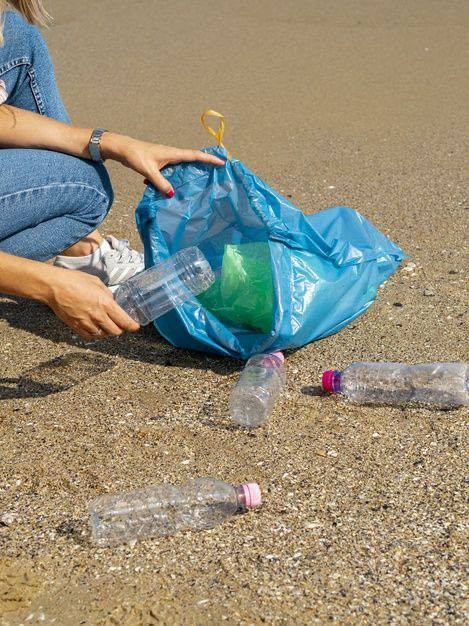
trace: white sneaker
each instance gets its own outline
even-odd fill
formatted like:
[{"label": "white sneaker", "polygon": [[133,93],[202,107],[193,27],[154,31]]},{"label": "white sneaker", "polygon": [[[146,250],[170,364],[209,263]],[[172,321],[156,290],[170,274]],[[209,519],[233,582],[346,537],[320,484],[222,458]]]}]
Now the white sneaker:
[{"label": "white sneaker", "polygon": [[119,240],[112,236],[107,236],[96,250],[91,254],[86,256],[76,257],[61,255],[57,256],[54,261],[55,266],[67,269],[79,270],[98,277],[113,291],[121,284],[144,269],[144,261],[143,254],[130,248],[128,239]]}]

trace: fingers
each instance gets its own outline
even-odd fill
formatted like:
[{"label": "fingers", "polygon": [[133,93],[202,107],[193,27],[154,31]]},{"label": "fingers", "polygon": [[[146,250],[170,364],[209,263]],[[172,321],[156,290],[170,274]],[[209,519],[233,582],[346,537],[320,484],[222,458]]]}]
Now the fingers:
[{"label": "fingers", "polygon": [[160,172],[156,167],[155,170],[152,174],[148,176],[148,178],[153,186],[169,198],[174,197],[174,192],[172,186]]},{"label": "fingers", "polygon": [[109,336],[117,337],[123,334],[124,331],[136,332],[140,328],[139,324],[135,321],[111,298],[106,304],[100,314],[92,319],[92,324],[98,328],[93,333],[95,339],[103,338]]},{"label": "fingers", "polygon": [[[188,150],[171,149],[171,154],[166,157],[166,164],[170,163],[175,164],[183,162],[198,162],[210,164],[217,166],[222,166],[226,164],[223,159],[199,150]],[[174,195],[174,191],[170,183],[161,173],[156,166],[154,172],[149,173],[144,179],[144,184],[151,184],[162,193],[171,199]]]},{"label": "fingers", "polygon": [[135,332],[139,330],[140,326],[137,322],[130,317],[116,302],[112,302],[112,306],[109,306],[108,311],[108,315],[111,321],[118,327],[123,330],[131,332]]},{"label": "fingers", "polygon": [[89,341],[101,340],[110,336],[115,337],[121,336],[124,331],[136,332],[140,328],[139,324],[131,318],[112,300],[104,309],[91,315],[88,319],[83,319],[72,323],[68,322],[71,328],[83,338]]},{"label": "fingers", "polygon": [[88,341],[93,341],[107,337],[107,333],[105,331],[98,327],[97,322],[96,324],[89,322],[82,322],[80,325],[76,324],[72,324],[72,329],[80,335],[84,339]]},{"label": "fingers", "polygon": [[124,330],[112,320],[110,316],[107,316],[98,322],[100,332],[99,335],[108,336],[112,336],[117,337],[123,334]]},{"label": "fingers", "polygon": [[82,329],[72,329],[74,330],[84,339],[88,341],[92,341],[96,339],[96,337],[91,333]]},{"label": "fingers", "polygon": [[[101,340],[110,336],[115,337],[121,336],[125,330],[131,330],[126,328],[125,329],[114,322],[110,316],[104,316],[94,319],[93,322],[84,323],[79,327],[75,327],[74,329],[80,336],[89,341]],[[139,327],[137,323],[137,330]]]},{"label": "fingers", "polygon": [[217,165],[224,165],[225,161],[222,159],[213,155],[204,152],[199,150],[179,150],[176,156],[177,160],[183,162],[189,162],[194,161],[212,164]]},{"label": "fingers", "polygon": [[213,155],[200,151],[196,151],[198,155],[197,160],[196,158],[197,161],[211,164],[219,166],[225,165],[225,161],[222,159]]}]

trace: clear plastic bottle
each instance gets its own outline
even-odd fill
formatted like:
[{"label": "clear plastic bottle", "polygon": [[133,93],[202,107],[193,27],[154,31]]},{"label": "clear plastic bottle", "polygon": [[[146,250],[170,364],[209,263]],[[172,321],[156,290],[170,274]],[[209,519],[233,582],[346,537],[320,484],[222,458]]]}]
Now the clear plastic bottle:
[{"label": "clear plastic bottle", "polygon": [[118,287],[114,295],[116,302],[136,321],[141,325],[147,324],[188,300],[194,295],[201,293],[209,288],[214,281],[215,277],[208,262],[200,250],[196,247],[190,247],[180,251],[164,261],[134,276]]},{"label": "clear plastic bottle", "polygon": [[329,370],[324,372],[322,378],[323,390],[333,393],[341,393],[358,403],[383,404],[398,405],[411,402],[426,404],[446,408],[469,405],[469,365],[464,363],[438,363],[409,365],[397,363],[373,362],[358,362],[352,364],[343,371]]},{"label": "clear plastic bottle", "polygon": [[255,355],[248,360],[231,395],[230,404],[230,413],[233,420],[243,427],[251,428],[259,426],[266,421],[285,383],[284,355],[280,352],[269,354],[261,354]]},{"label": "clear plastic bottle", "polygon": [[200,530],[213,528],[237,512],[257,508],[262,502],[260,488],[256,483],[247,483],[235,486],[210,478],[199,478],[181,486],[165,484],[119,495],[103,495],[90,504],[92,536],[95,543],[101,546],[113,545],[146,538],[169,535],[185,529]]}]

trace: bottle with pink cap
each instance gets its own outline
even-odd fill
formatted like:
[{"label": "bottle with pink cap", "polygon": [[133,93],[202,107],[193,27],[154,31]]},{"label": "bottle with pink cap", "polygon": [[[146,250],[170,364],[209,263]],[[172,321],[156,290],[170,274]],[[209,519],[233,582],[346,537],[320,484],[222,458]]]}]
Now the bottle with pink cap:
[{"label": "bottle with pink cap", "polygon": [[358,403],[399,405],[410,402],[437,406],[441,408],[449,408],[469,405],[469,365],[465,363],[427,363],[412,365],[388,362],[355,362],[342,371],[328,370],[322,374],[322,385],[324,390],[331,393],[340,393]]},{"label": "bottle with pink cap", "polygon": [[285,383],[284,355],[280,352],[276,352],[269,354],[256,354],[248,360],[232,393],[230,401],[230,413],[233,420],[243,427],[251,428],[259,426],[266,421]]},{"label": "bottle with pink cap", "polygon": [[103,495],[90,504],[92,538],[97,545],[106,546],[159,536],[170,535],[182,530],[200,530],[213,528],[238,512],[242,512],[260,507],[262,501],[260,489],[256,483],[246,483],[236,486],[209,478],[199,478],[180,486],[165,484],[119,495]]}]

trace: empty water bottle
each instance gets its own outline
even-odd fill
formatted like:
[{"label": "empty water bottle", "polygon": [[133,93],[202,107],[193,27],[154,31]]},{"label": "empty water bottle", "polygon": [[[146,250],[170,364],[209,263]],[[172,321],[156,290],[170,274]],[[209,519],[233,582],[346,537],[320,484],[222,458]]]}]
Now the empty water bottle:
[{"label": "empty water bottle", "polygon": [[105,495],[98,498],[90,505],[92,536],[95,543],[101,546],[113,545],[146,538],[169,535],[185,529],[198,530],[213,528],[237,512],[256,508],[261,505],[261,494],[259,486],[255,483],[247,483],[235,486],[211,478],[199,478],[179,487],[167,484],[160,485],[121,495]]},{"label": "empty water bottle", "polygon": [[280,351],[270,354],[261,354],[255,355],[248,360],[231,395],[230,404],[230,412],[232,419],[240,425],[249,428],[259,426],[266,421],[285,383],[284,357]]},{"label": "empty water bottle", "polygon": [[207,260],[197,247],[191,247],[182,250],[160,263],[134,276],[118,287],[114,295],[116,302],[136,321],[141,325],[145,325],[185,302],[194,296],[208,289],[216,279]]},{"label": "empty water bottle", "polygon": [[409,365],[397,363],[375,362],[377,363],[359,362],[352,364],[343,371],[329,370],[324,372],[322,378],[323,390],[333,393],[341,393],[358,403],[369,404],[387,404],[396,405],[413,402],[448,408],[469,405],[469,365],[464,363],[440,363]]}]

